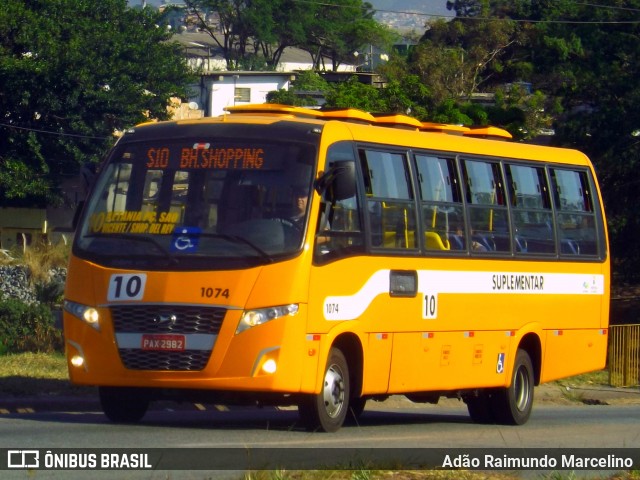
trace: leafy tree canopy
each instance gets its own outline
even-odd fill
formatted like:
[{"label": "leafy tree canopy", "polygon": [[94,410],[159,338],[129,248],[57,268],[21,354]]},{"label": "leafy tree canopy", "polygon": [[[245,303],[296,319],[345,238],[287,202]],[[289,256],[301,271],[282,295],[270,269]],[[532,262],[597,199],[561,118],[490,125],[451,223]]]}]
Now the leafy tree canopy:
[{"label": "leafy tree canopy", "polygon": [[[363,45],[385,46],[390,44],[394,36],[390,30],[373,19],[374,11],[369,3],[358,0],[342,0],[329,3],[288,0],[186,0],[187,12],[197,18],[197,26],[207,32],[220,49],[229,70],[248,69],[260,69],[275,70],[286,47],[297,47],[309,53],[316,69],[327,69],[323,59],[330,58],[332,71],[346,60],[353,60],[353,52],[362,49]],[[253,60],[251,66],[247,62],[248,58]]]},{"label": "leafy tree canopy", "polygon": [[317,106],[317,102],[312,93],[317,92],[325,96],[331,87],[328,82],[323,79],[319,74],[310,70],[302,72],[291,84],[289,88],[267,93],[267,102],[288,105],[313,107],[311,106]]},{"label": "leafy tree canopy", "polygon": [[168,42],[168,33],[156,25],[157,15],[148,10],[129,9],[125,0],[104,0],[97,2],[78,0],[5,0],[0,11],[0,168],[0,204],[5,205],[44,205],[60,201],[59,183],[64,176],[77,174],[82,163],[89,161],[98,161],[112,143],[114,131],[122,130],[149,117],[163,119],[168,117],[167,107],[172,96],[186,97],[185,86],[190,78],[186,64],[178,47]]}]

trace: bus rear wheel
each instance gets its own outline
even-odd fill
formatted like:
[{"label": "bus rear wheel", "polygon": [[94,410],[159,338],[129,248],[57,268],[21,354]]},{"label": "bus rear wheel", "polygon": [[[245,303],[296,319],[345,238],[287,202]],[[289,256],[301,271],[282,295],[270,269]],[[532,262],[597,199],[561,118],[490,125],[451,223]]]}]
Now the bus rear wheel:
[{"label": "bus rear wheel", "polygon": [[342,351],[336,348],[332,348],[328,357],[323,380],[323,385],[320,393],[305,396],[300,402],[298,407],[300,416],[307,429],[311,431],[320,430],[327,432],[335,432],[343,425],[349,409],[350,385],[348,365]]},{"label": "bus rear wheel", "polygon": [[486,424],[495,422],[491,401],[492,399],[489,392],[482,390],[476,393],[476,395],[465,398],[465,402],[470,416],[475,423]]},{"label": "bus rear wheel", "polygon": [[150,403],[149,396],[142,390],[133,388],[119,387],[99,387],[99,396],[101,405],[104,413],[110,421],[117,423],[133,423],[137,422],[143,418],[147,411]]},{"label": "bus rear wheel", "polygon": [[521,425],[527,422],[530,416],[532,410],[534,395],[534,383],[535,385],[533,365],[529,354],[524,350],[520,349],[517,352],[511,380],[510,386],[496,391],[493,398],[493,410],[497,421],[503,424],[517,425]]}]

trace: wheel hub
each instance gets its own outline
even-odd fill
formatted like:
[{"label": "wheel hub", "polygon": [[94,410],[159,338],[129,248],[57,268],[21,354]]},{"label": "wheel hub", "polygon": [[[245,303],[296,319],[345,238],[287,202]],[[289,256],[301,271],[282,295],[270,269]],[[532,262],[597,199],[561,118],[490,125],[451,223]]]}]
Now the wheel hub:
[{"label": "wheel hub", "polygon": [[328,415],[333,418],[338,416],[344,404],[345,395],[344,382],[343,377],[339,369],[334,365],[328,369],[325,377],[323,395],[325,408]]}]

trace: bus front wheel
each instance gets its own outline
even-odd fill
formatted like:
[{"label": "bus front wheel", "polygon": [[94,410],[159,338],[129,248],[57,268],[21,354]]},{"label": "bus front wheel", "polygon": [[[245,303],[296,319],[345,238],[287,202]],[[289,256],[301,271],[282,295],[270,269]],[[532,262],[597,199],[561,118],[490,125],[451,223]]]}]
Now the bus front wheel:
[{"label": "bus front wheel", "polygon": [[533,365],[529,354],[524,350],[521,349],[517,351],[510,387],[499,389],[495,394],[493,407],[496,418],[501,424],[521,425],[527,422],[532,410],[534,394],[534,383],[535,385]]},{"label": "bus front wheel", "polygon": [[342,351],[336,348],[332,348],[328,357],[324,375],[322,388],[319,394],[307,395],[301,400],[298,407],[300,416],[307,429],[311,431],[320,430],[327,432],[335,432],[342,426],[348,413],[350,393],[350,385],[348,365]]},{"label": "bus front wheel", "polygon": [[99,396],[101,405],[104,413],[110,421],[117,423],[135,423],[142,419],[146,413],[150,402],[148,395],[143,391],[135,388],[117,387],[99,387]]}]

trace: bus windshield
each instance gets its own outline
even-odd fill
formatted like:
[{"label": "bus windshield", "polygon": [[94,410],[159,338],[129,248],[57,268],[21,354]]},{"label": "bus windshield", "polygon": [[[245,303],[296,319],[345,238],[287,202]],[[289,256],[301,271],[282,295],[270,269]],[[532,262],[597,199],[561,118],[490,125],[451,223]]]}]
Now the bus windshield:
[{"label": "bus windshield", "polygon": [[308,144],[247,139],[217,139],[187,138],[177,140],[128,143],[121,143],[107,162],[89,201],[78,232],[75,246],[77,254],[109,266],[124,268],[199,269],[235,268],[264,264],[296,254],[301,248],[307,221],[308,201],[311,191],[316,158],[316,146]]}]

